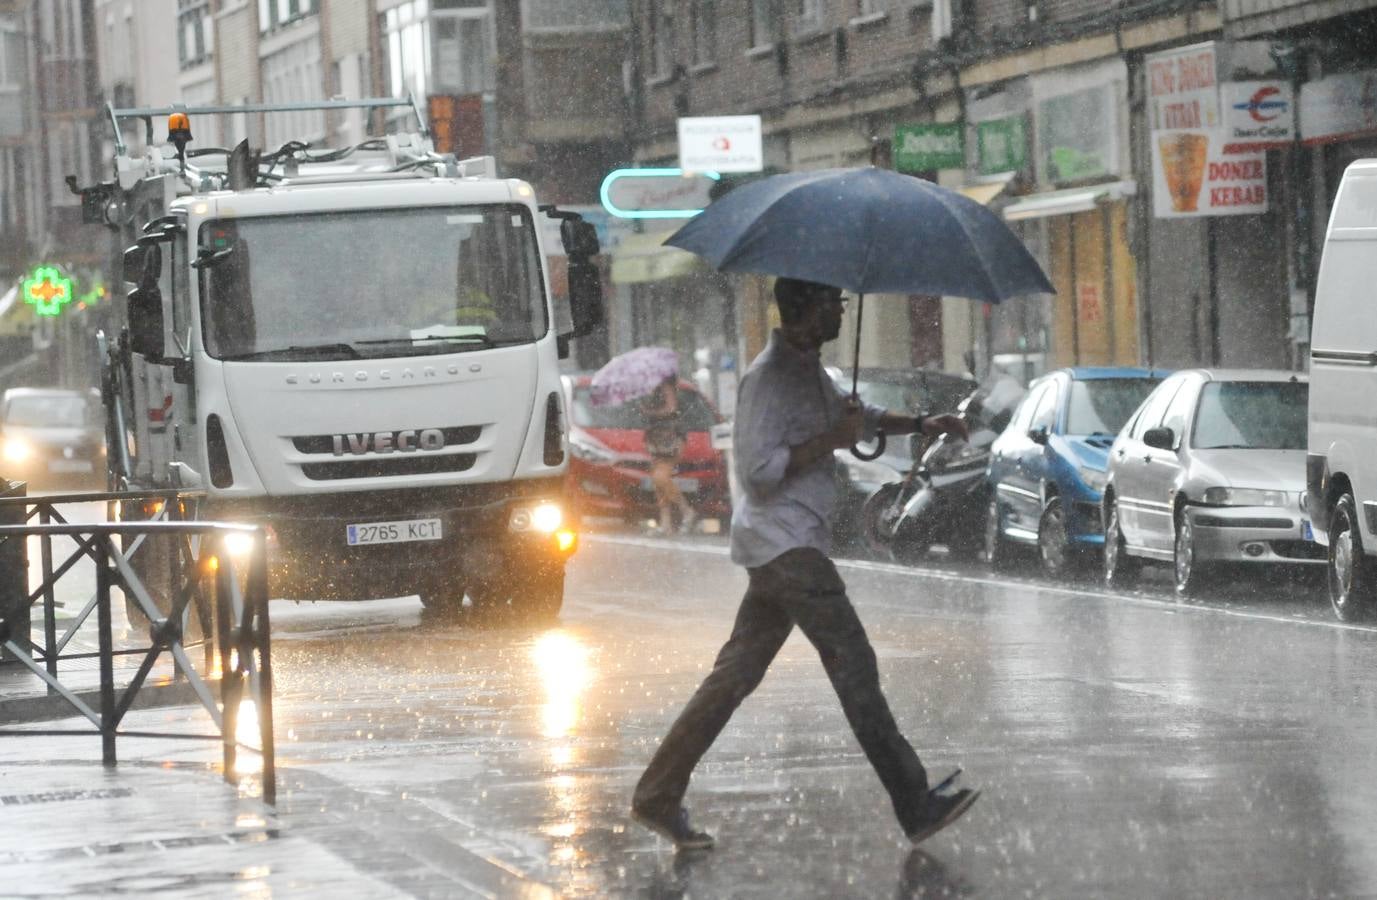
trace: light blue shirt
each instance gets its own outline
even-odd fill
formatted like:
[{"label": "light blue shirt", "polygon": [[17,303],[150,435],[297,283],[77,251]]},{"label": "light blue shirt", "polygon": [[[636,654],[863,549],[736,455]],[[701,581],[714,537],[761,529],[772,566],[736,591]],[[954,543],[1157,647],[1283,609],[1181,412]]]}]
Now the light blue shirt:
[{"label": "light blue shirt", "polygon": [[[786,477],[791,449],[825,432],[843,417],[847,393],[828,376],[817,353],[798,350],[775,329],[764,351],[751,363],[740,384],[733,428],[734,467],[743,496],[734,509],[731,530],[731,560],[748,568],[763,566],[788,550],[813,547],[825,554],[830,552],[830,521],[835,504],[836,483],[833,454],[824,455],[805,469]],[[873,436],[884,409],[863,403],[866,436]]]}]

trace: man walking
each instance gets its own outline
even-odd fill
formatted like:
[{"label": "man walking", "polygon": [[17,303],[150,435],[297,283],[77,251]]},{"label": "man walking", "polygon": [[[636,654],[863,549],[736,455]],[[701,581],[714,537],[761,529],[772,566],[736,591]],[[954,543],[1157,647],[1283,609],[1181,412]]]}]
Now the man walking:
[{"label": "man walking", "polygon": [[754,690],[795,625],[799,626],[818,652],[855,735],[890,796],[901,827],[915,844],[962,816],[978,796],[978,791],[930,792],[925,771],[911,745],[901,736],[880,688],[875,654],[828,554],[834,492],[833,453],[882,427],[888,434],[966,432],[965,423],[955,416],[910,416],[854,403],[825,373],[819,355],[821,346],[839,335],[844,302],[839,288],[781,277],[774,287],[781,325],[741,380],[733,436],[736,469],[745,497],[734,512],[731,533],[731,558],[748,569],[749,583],[730,636],[710,672],[669,731],[633,792],[632,817],[686,850],[712,847],[712,836],[692,828],[682,802],[693,770],[741,702]]}]

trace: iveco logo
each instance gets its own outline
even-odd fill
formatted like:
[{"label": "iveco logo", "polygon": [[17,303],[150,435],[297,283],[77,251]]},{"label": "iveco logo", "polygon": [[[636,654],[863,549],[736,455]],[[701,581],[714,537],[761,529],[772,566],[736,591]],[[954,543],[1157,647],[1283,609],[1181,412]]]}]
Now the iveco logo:
[{"label": "iveco logo", "polygon": [[414,452],[418,450],[442,450],[445,446],[445,439],[442,430],[432,428],[419,430],[405,430],[393,432],[371,432],[333,435],[333,454],[340,457],[348,453],[362,455],[370,452],[384,454],[396,452]]}]

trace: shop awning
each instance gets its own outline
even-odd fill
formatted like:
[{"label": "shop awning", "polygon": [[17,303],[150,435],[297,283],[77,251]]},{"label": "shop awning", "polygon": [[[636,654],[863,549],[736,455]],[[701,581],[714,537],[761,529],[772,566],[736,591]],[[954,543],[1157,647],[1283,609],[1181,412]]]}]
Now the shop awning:
[{"label": "shop awning", "polygon": [[1136,182],[1129,180],[1073,189],[1045,192],[1024,197],[1004,208],[1003,213],[1007,221],[1018,221],[1092,211],[1101,203],[1121,200],[1136,193]]},{"label": "shop awning", "polygon": [[968,185],[957,188],[957,192],[983,205],[988,205],[996,199],[1008,186],[1013,179],[1013,174],[992,181]]},{"label": "shop awning", "polygon": [[677,248],[663,246],[662,241],[673,232],[659,232],[627,235],[612,254],[611,278],[614,283],[625,284],[652,282],[687,275],[703,264],[701,258],[694,254]]}]

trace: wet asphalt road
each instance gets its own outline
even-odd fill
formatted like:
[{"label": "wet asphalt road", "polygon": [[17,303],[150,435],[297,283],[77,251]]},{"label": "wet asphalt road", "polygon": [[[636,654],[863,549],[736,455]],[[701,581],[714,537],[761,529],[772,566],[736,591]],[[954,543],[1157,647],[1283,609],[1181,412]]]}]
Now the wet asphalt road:
[{"label": "wet asphalt road", "polygon": [[959,764],[984,795],[966,818],[913,852],[896,827],[886,797],[850,733],[812,648],[796,633],[700,767],[688,797],[696,820],[719,838],[716,852],[680,856],[626,818],[631,785],[726,636],[745,580],[717,538],[674,541],[606,534],[587,539],[571,567],[565,610],[558,627],[543,629],[429,617],[413,597],[358,604],[273,603],[281,822],[310,834],[369,880],[415,896],[467,895],[478,890],[460,856],[569,896],[728,897],[1377,897],[1377,631],[1334,623],[1318,579],[1226,584],[1217,599],[1177,604],[1163,575],[1134,596],[1111,596],[1090,582],[1057,587],[1025,574],[1001,576],[935,561],[922,571],[871,562],[843,564],[842,573],[871,636],[896,719],[935,776]]}]

